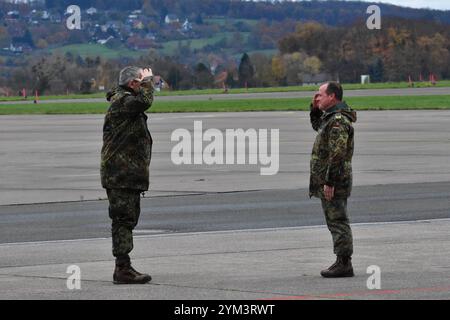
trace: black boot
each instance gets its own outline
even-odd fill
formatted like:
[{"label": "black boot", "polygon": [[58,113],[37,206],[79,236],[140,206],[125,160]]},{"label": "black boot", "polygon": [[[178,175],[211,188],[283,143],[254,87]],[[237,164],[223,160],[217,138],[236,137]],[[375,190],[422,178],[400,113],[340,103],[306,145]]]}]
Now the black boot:
[{"label": "black boot", "polygon": [[327,269],[322,271],[321,272],[321,276],[327,278],[351,277],[353,277],[354,273],[351,261],[351,257],[347,256],[337,256],[337,259],[335,263]]},{"label": "black boot", "polygon": [[130,263],[129,259],[122,259],[118,258],[116,261],[116,265],[115,270],[113,276],[114,284],[145,284],[151,281],[151,276],[147,274],[140,273],[133,268]]}]

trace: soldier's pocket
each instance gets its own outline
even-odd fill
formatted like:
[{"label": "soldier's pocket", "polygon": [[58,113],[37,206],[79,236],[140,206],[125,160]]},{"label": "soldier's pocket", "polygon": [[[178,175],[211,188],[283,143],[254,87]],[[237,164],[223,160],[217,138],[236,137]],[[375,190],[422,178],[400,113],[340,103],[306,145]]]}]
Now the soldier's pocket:
[{"label": "soldier's pocket", "polygon": [[324,185],[325,183],[326,167],[322,161],[317,160],[312,162],[311,169],[311,176],[312,182],[317,185]]}]

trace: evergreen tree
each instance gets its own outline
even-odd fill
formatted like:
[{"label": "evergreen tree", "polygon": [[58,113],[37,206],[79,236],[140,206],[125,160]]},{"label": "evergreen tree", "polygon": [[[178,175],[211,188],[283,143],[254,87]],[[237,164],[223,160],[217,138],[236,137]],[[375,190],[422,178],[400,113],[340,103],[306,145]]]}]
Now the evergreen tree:
[{"label": "evergreen tree", "polygon": [[195,19],[195,23],[198,25],[202,25],[204,24],[202,16],[200,13],[198,13]]},{"label": "evergreen tree", "polygon": [[246,87],[250,86],[252,83],[253,78],[254,74],[254,68],[247,53],[244,53],[241,59],[241,61],[238,70],[239,78],[239,82],[241,86]]},{"label": "evergreen tree", "polygon": [[382,82],[383,80],[383,68],[384,68],[382,59],[381,58],[377,58],[375,62],[371,65],[369,67],[369,74],[371,78],[371,81],[376,82]]}]

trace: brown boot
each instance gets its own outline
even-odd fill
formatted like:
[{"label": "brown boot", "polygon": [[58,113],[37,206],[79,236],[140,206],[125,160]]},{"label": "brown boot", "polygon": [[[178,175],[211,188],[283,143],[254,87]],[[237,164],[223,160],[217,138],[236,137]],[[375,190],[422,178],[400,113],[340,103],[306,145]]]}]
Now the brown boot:
[{"label": "brown boot", "polygon": [[327,278],[351,277],[353,277],[354,273],[351,261],[351,257],[345,256],[337,256],[337,259],[335,263],[327,269],[322,271],[321,272],[321,276]]},{"label": "brown boot", "polygon": [[113,277],[114,284],[145,284],[151,281],[151,276],[147,274],[140,273],[133,268],[129,262],[125,264],[117,264],[114,272]]}]

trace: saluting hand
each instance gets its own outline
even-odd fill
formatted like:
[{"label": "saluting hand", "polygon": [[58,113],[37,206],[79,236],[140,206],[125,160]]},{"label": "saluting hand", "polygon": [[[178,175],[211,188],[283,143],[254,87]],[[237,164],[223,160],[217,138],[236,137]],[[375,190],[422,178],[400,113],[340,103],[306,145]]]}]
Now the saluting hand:
[{"label": "saluting hand", "polygon": [[142,73],[143,79],[153,76],[153,74],[152,69],[148,67],[149,68],[143,68],[143,72]]},{"label": "saluting hand", "polygon": [[312,104],[313,108],[318,108],[318,99],[320,95],[319,93],[316,93],[313,98],[312,100]]}]

